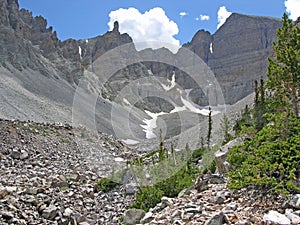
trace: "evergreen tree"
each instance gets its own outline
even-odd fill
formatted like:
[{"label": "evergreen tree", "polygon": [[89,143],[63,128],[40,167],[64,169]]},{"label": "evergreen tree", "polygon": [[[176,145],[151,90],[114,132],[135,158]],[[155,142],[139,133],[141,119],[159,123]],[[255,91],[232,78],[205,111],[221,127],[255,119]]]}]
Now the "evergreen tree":
[{"label": "evergreen tree", "polygon": [[212,133],[212,111],[210,107],[209,108],[208,123],[208,130],[207,139],[207,143],[208,149],[210,149],[210,145]]},{"label": "evergreen tree", "polygon": [[288,19],[287,14],[284,14],[282,22],[282,27],[277,30],[277,36],[278,40],[274,44],[275,55],[273,58],[269,58],[269,65],[267,75],[269,79],[267,86],[273,95],[274,101],[272,101],[272,107],[277,111],[281,112],[285,112],[290,115],[291,111],[295,116],[299,116],[299,103],[300,73],[300,27],[294,25],[292,20]]},{"label": "evergreen tree", "polygon": [[223,136],[223,143],[221,144],[226,144],[228,142],[232,139],[232,136],[229,131],[230,127],[229,119],[228,118],[224,112],[223,117],[221,120],[221,129]]},{"label": "evergreen tree", "polygon": [[261,77],[260,81],[260,85],[258,88],[258,83],[259,82],[255,81],[255,93],[254,112],[254,124],[257,131],[261,130],[266,124],[266,122],[267,122],[264,114],[266,113],[266,109],[265,92],[265,86],[264,81]]}]

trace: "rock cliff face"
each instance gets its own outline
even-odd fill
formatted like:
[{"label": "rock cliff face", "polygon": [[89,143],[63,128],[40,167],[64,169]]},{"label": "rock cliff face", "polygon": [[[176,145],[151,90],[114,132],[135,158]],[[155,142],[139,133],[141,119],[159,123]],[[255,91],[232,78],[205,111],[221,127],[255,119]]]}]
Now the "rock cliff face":
[{"label": "rock cliff face", "polygon": [[0,16],[0,62],[2,66],[7,67],[7,63],[11,64],[20,71],[27,68],[38,71],[43,75],[57,79],[62,78],[73,84],[77,84],[79,79],[83,74],[84,66],[90,63],[89,59],[97,58],[105,52],[119,45],[132,42],[132,39],[126,34],[121,35],[118,30],[117,23],[115,30],[87,41],[79,41],[71,39],[62,42],[58,40],[56,32],[51,27],[47,28],[47,22],[42,16],[33,17],[31,12],[24,9],[19,10],[18,0],[0,0],[1,9]]},{"label": "rock cliff face", "polygon": [[[194,37],[191,42],[183,46],[186,47],[197,54],[207,63],[214,73],[222,88],[226,103],[232,104],[253,92],[253,86],[254,80],[258,79],[265,74],[267,67],[267,59],[270,55],[272,51],[272,44],[276,37],[276,30],[281,24],[281,20],[272,18],[248,16],[233,13],[216,33],[212,35],[204,31],[199,31]],[[197,96],[194,96],[195,101],[197,101]]]}]

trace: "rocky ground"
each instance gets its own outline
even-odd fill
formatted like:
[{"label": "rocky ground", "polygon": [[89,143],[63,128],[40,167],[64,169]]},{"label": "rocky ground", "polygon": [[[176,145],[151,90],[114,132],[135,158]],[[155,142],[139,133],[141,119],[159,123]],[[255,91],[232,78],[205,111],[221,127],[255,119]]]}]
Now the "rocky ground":
[{"label": "rocky ground", "polygon": [[[236,225],[267,224],[300,224],[300,195],[296,195],[288,197],[271,196],[260,191],[231,191],[226,186],[226,180],[221,177],[213,176],[210,178],[205,178],[198,183],[197,189],[192,189],[182,192],[183,196],[176,198],[169,198],[163,197],[162,202],[143,216],[139,223],[144,224],[152,224],[195,225],[201,224],[208,225],[213,225],[232,224]],[[129,216],[126,220],[130,222],[135,217]]]},{"label": "rocky ground", "polygon": [[[0,224],[108,224],[118,224],[118,219],[132,201],[133,195],[124,196],[124,190],[119,190],[108,193],[94,192],[94,184],[109,171],[109,164],[100,164],[102,159],[106,159],[109,163],[116,155],[119,159],[131,156],[127,148],[107,135],[101,135],[91,136],[81,130],[79,142],[77,131],[69,126],[42,124],[4,120],[0,120]],[[92,159],[91,151],[95,154]]]},{"label": "rocky ground", "polygon": [[219,176],[207,176],[199,178],[196,186],[182,192],[178,198],[163,198],[161,203],[147,213],[139,210],[128,209],[134,200],[134,196],[129,185],[123,185],[119,188],[108,193],[99,192],[95,191],[95,183],[102,177],[110,174],[113,162],[119,162],[113,166],[121,165],[122,160],[124,161],[135,156],[130,149],[111,137],[103,134],[90,134],[83,129],[75,129],[67,125],[56,124],[56,125],[4,120],[0,120],[0,224],[79,224],[83,225],[94,224],[175,224],[203,224],[207,225],[230,224],[240,225],[253,224],[300,224],[300,195],[284,197],[273,196],[256,191],[231,191],[226,186],[226,180]]}]

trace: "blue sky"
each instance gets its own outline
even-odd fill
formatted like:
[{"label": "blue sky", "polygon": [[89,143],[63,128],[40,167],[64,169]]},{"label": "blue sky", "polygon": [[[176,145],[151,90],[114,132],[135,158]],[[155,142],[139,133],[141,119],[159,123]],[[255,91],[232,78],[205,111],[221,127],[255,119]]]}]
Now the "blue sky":
[{"label": "blue sky", "polygon": [[[232,12],[250,15],[268,16],[281,18],[284,12],[289,12],[292,17],[300,16],[300,0],[175,0],[72,0],[19,0],[20,7],[32,11],[34,16],[41,15],[47,19],[48,25],[53,27],[57,32],[60,39],[64,40],[69,38],[80,39],[84,39],[94,37],[98,35],[103,34],[112,28],[112,22],[116,19],[120,20],[120,32],[126,31],[136,38],[146,38],[150,39],[156,36],[167,42],[169,41],[181,45],[189,41],[198,30],[204,29],[213,34],[217,29],[219,15],[219,20],[223,15],[223,21]],[[108,24],[110,21],[110,28]]]}]

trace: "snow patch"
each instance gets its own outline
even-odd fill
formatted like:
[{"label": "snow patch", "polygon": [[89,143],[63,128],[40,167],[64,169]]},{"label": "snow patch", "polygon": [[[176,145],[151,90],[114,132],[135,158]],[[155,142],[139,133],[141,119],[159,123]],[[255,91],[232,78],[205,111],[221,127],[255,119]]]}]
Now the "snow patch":
[{"label": "snow patch", "polygon": [[168,91],[175,87],[176,83],[176,77],[175,72],[173,72],[171,81],[169,80],[167,81],[171,84],[169,86],[162,84],[161,84],[165,91]]},{"label": "snow patch", "polygon": [[143,130],[146,134],[146,138],[149,139],[155,138],[157,137],[154,132],[154,130],[157,126],[157,124],[156,124],[158,116],[160,116],[166,114],[165,112],[155,113],[153,113],[149,111],[144,111],[152,118],[150,119],[144,119],[143,122],[146,125],[140,125],[143,129]]},{"label": "snow patch", "polygon": [[170,110],[170,114],[180,112],[187,110],[188,109],[184,106],[175,106],[175,107],[171,112]]},{"label": "snow patch", "polygon": [[78,51],[81,59],[82,56],[82,49],[80,45],[78,48]]},{"label": "snow patch", "polygon": [[210,43],[210,53],[213,54],[213,43]]},{"label": "snow patch", "polygon": [[135,145],[139,143],[140,142],[135,140],[129,139],[125,139],[127,140],[123,139],[122,140],[123,142],[128,145]]},{"label": "snow patch", "polygon": [[[205,115],[203,116],[208,116],[209,114],[209,109],[201,109],[197,107],[191,102],[185,99],[181,96],[181,100],[185,107],[190,111],[195,113]],[[219,113],[219,111],[212,111],[212,116],[213,116]]]},{"label": "snow patch", "polygon": [[123,98],[123,102],[128,105],[131,105],[129,101],[127,99]]},{"label": "snow patch", "polygon": [[151,69],[148,69],[148,75],[153,75],[153,73]]}]

